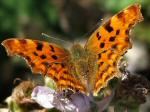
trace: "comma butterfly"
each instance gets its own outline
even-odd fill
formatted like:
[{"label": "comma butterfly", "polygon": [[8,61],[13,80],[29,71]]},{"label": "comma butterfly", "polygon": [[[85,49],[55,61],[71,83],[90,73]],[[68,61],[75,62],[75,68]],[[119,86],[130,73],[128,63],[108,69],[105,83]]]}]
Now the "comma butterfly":
[{"label": "comma butterfly", "polygon": [[108,81],[114,77],[118,77],[119,71],[117,65],[120,59],[132,45],[130,41],[129,34],[130,29],[138,22],[139,22],[143,19],[142,15],[140,11],[140,4],[135,4],[128,7],[112,17],[95,31],[90,37],[84,47],[78,44],[73,45],[70,51],[55,44],[37,40],[23,39],[14,38],[8,39],[3,41],[2,44],[6,49],[9,55],[18,55],[24,57],[34,73],[40,73],[48,76],[53,79],[56,83],[58,90],[66,89],[69,88],[75,91],[80,91],[86,93],[86,94],[91,93],[96,94],[103,88],[107,85]]}]

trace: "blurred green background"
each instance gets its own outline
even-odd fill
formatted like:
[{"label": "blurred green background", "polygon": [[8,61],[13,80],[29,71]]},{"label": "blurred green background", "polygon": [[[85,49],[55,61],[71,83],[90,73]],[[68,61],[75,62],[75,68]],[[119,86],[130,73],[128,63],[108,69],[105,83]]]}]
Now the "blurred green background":
[{"label": "blurred green background", "polygon": [[[51,36],[62,39],[70,41],[80,40],[84,39],[88,39],[89,35],[101,22],[101,19],[107,19],[113,15],[127,6],[137,2],[140,2],[142,5],[142,12],[144,17],[144,21],[137,25],[132,32],[132,40],[139,48],[142,51],[133,52],[138,55],[139,52],[144,51],[146,57],[139,57],[146,60],[142,61],[137,60],[131,67],[131,71],[132,71],[145,76],[150,80],[150,0],[91,0],[1,0],[0,3],[0,42],[8,38],[16,37],[20,37],[31,38],[42,40],[41,33],[45,33]],[[22,60],[10,57],[7,56],[4,48],[0,45],[0,102],[2,102],[5,98],[11,94],[12,89],[14,86],[13,82],[15,78],[20,78],[23,80],[27,80],[31,73],[30,69]],[[142,62],[143,66],[139,68],[136,67],[138,63],[140,66]],[[142,49],[138,46],[139,45],[141,45]]]}]

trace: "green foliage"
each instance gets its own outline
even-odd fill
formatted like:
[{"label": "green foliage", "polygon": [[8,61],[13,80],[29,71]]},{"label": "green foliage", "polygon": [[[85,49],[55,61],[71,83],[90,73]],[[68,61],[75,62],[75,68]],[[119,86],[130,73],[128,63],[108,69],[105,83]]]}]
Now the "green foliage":
[{"label": "green foliage", "polygon": [[[49,0],[37,1],[35,0],[31,1],[27,0],[23,1],[17,0],[6,0],[8,1],[3,0],[1,1],[0,2],[0,32],[1,32],[8,35],[15,36],[21,33],[25,34],[24,33],[24,30],[26,30],[25,26],[29,25],[29,27],[33,27],[33,25],[36,25],[39,29],[47,31],[51,27],[48,25],[52,25],[51,29],[59,24],[58,21],[58,10]],[[2,36],[1,39],[6,37],[7,36]],[[34,32],[35,34],[37,33],[35,32]],[[33,34],[32,34],[30,35],[35,35]],[[30,24],[31,23],[33,24]]]},{"label": "green foliage", "polygon": [[54,108],[53,108],[49,110],[47,111],[49,112],[60,112],[60,111]]},{"label": "green foliage", "polygon": [[22,110],[16,102],[11,101],[9,105],[9,109],[13,112],[22,112]]},{"label": "green foliage", "polygon": [[130,5],[135,3],[139,3],[142,4],[142,8],[144,5],[146,8],[149,3],[150,5],[150,1],[148,0],[109,0],[105,1],[107,0],[102,1],[100,0],[96,0],[99,5],[102,6],[100,5],[104,6],[105,10],[110,11],[114,13],[115,13],[124,8]]},{"label": "green foliage", "polygon": [[[150,48],[150,23],[144,23],[140,25],[141,26],[136,27],[134,31],[135,35],[135,38],[141,41],[142,42],[143,42],[147,43]],[[138,35],[138,36],[137,37],[137,35]]]},{"label": "green foliage", "polygon": [[113,11],[113,12],[117,12],[121,9],[122,9],[127,6],[131,4],[138,2],[134,0],[118,0],[120,1],[116,0],[106,0],[108,1],[104,0],[106,1],[100,1],[101,6],[103,4],[106,10]]}]

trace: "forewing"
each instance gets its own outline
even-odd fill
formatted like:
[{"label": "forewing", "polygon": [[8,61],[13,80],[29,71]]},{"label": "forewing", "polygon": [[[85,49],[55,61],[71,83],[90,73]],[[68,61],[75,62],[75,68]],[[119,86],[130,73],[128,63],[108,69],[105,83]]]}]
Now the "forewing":
[{"label": "forewing", "polygon": [[[109,80],[115,76],[117,76],[116,74],[118,70],[117,69],[117,64],[122,55],[124,55],[127,50],[132,47],[129,36],[129,32],[130,30],[135,24],[143,19],[142,15],[140,11],[140,6],[139,4],[135,4],[131,6],[130,6],[122,11],[115,15],[106,22],[95,31],[90,37],[85,46],[85,49],[97,54],[98,60],[97,64],[99,65],[98,71],[96,75],[93,75],[93,79],[95,79],[94,93],[96,93],[102,88],[107,85],[108,80]],[[96,76],[96,80],[95,78]]]},{"label": "forewing", "polygon": [[74,90],[78,90],[85,91],[85,88],[77,81],[73,75],[68,72],[67,63],[68,60],[70,55],[68,51],[55,44],[42,41],[26,39],[22,39],[12,38],[13,39],[8,39],[4,41],[3,41],[2,45],[6,48],[8,54],[11,55],[18,55],[22,57],[24,57],[34,73],[40,73],[44,75],[48,75],[50,77],[55,81],[57,85],[59,90],[62,89],[69,88]]}]

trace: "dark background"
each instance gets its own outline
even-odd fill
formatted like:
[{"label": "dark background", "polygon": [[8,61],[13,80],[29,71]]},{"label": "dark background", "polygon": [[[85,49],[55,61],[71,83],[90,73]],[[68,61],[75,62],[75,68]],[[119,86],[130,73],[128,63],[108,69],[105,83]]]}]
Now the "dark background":
[{"label": "dark background", "polygon": [[[89,35],[101,22],[101,19],[107,19],[113,15],[127,6],[138,1],[134,0],[40,0],[1,0],[0,3],[0,43],[7,38],[18,37],[32,38],[42,40],[41,33],[45,33],[54,37],[70,41],[80,40],[84,39],[88,39]],[[132,39],[134,43],[136,50],[133,50],[134,55],[129,55],[131,58],[135,56],[139,55],[141,60],[137,60],[135,63],[131,63],[131,67],[129,69],[133,72],[137,73],[146,77],[150,80],[150,0],[141,0],[142,8],[142,12],[144,17],[144,21],[136,26],[132,32]],[[14,86],[15,86],[13,82],[16,78],[20,78],[22,80],[26,80],[32,77],[31,72],[29,68],[21,58],[15,57],[8,57],[5,50],[3,46],[0,46],[0,102],[4,101],[11,93]]]}]

